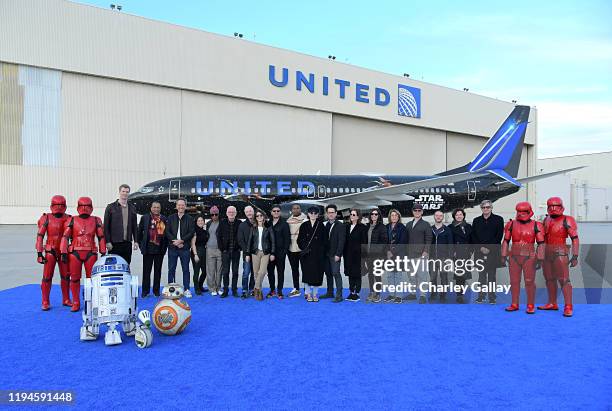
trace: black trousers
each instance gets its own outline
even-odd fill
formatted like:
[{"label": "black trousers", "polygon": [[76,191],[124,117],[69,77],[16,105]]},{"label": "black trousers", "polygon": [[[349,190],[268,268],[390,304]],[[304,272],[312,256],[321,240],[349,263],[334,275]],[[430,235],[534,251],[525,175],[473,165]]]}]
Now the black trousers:
[{"label": "black trousers", "polygon": [[193,268],[193,278],[194,288],[201,291],[203,289],[203,285],[206,279],[207,272],[206,269],[206,248],[203,246],[196,246],[197,254],[199,258],[199,262],[196,262],[192,253],[191,257]]},{"label": "black trousers", "polygon": [[142,290],[142,294],[145,295],[149,294],[150,290],[150,276],[152,268],[154,268],[153,291],[155,295],[160,295],[160,286],[161,274],[162,266],[165,255],[163,254],[148,254],[143,256],[143,273]]},{"label": "black trousers", "polygon": [[229,280],[230,264],[232,272],[231,288],[233,292],[237,292],[238,272],[241,254],[240,250],[235,250],[231,251],[222,251],[222,276],[223,284],[225,291],[229,291]]},{"label": "black trousers", "polygon": [[[484,270],[479,272],[479,282],[481,286],[486,285],[489,283],[496,283],[496,275],[497,267],[492,267],[486,264],[485,263]],[[494,290],[489,293],[489,298],[496,298],[496,294]]]},{"label": "black trousers", "polygon": [[349,288],[351,293],[360,293],[361,290],[362,280],[361,276],[348,276],[349,282]]},{"label": "black trousers", "polygon": [[272,291],[276,289],[275,269],[275,267],[278,274],[278,287],[277,292],[280,293],[282,292],[284,284],[284,279],[285,263],[286,257],[284,253],[282,254],[277,254],[274,261],[269,261],[267,269],[268,273],[268,279],[270,286],[270,290]]},{"label": "black trousers", "polygon": [[111,254],[115,254],[120,256],[126,260],[128,264],[131,264],[132,250],[132,243],[130,242],[120,242],[116,243],[112,243],[112,249]]},{"label": "black trousers", "polygon": [[299,264],[300,258],[300,251],[296,252],[288,252],[288,257],[292,272],[293,288],[299,290],[300,288]]}]

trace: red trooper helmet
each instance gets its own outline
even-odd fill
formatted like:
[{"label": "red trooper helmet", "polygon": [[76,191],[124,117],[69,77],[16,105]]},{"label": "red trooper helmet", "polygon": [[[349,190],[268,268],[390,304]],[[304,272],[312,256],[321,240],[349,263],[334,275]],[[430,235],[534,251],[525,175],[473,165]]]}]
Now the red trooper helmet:
[{"label": "red trooper helmet", "polygon": [[65,213],[67,207],[66,204],[66,200],[64,196],[60,195],[54,195],[51,200],[51,204],[50,207],[52,214],[61,214]]},{"label": "red trooper helmet", "polygon": [[524,221],[522,222],[528,221],[530,220],[534,213],[531,204],[528,202],[518,202],[515,207],[516,211],[516,219],[519,221]]},{"label": "red trooper helmet", "polygon": [[561,198],[559,197],[552,197],[547,200],[547,211],[550,216],[555,217],[563,215],[564,209],[563,202]]},{"label": "red trooper helmet", "polygon": [[93,211],[93,207],[91,198],[87,197],[81,197],[78,199],[77,208],[77,212],[81,215],[91,215]]}]

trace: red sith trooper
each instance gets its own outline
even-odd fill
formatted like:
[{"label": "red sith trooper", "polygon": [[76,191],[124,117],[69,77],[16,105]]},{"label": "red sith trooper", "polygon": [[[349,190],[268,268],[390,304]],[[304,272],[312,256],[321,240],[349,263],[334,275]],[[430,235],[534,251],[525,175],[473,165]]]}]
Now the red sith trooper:
[{"label": "red sith trooper", "polygon": [[50,293],[56,264],[58,265],[61,279],[62,303],[66,306],[72,306],[69,293],[70,277],[68,273],[68,266],[65,262],[61,261],[60,254],[60,246],[65,224],[71,216],[65,213],[66,209],[66,198],[60,195],[56,195],[52,197],[50,207],[51,213],[43,213],[37,222],[38,227],[35,247],[38,255],[37,262],[44,265],[43,270],[43,276],[41,285],[42,295],[42,310],[49,310],[50,306]]},{"label": "red sith trooper", "polygon": [[[519,202],[516,206],[516,221],[511,220],[506,223],[504,231],[504,237],[502,245],[502,258],[504,263],[509,262],[509,268],[512,302],[505,310],[510,312],[519,310],[519,301],[521,278],[521,274],[524,275],[525,288],[527,296],[527,314],[535,314],[535,296],[536,292],[535,277],[536,270],[541,266],[544,255],[544,249],[541,245],[545,242],[544,229],[542,223],[532,220],[533,212],[530,202]],[[537,242],[537,249],[533,246]]]},{"label": "red sith trooper", "polygon": [[[547,209],[548,215],[544,221],[545,241],[545,257],[543,265],[543,271],[548,293],[548,303],[537,308],[543,310],[558,310],[557,299],[557,281],[561,288],[565,303],[563,315],[570,318],[573,314],[572,295],[572,287],[569,276],[569,266],[574,267],[578,264],[579,242],[576,220],[571,216],[564,215],[564,206],[560,197],[552,197],[547,200]],[[569,247],[565,244],[568,236],[571,240],[571,249],[572,255],[569,259]]]},{"label": "red sith trooper", "polygon": [[93,266],[98,256],[98,250],[95,239],[97,235],[100,253],[103,255],[107,253],[101,218],[90,215],[93,210],[92,200],[88,197],[82,197],[78,199],[77,210],[79,215],[70,219],[66,224],[61,243],[61,256],[63,261],[68,261],[69,265],[70,279],[70,286],[73,298],[73,302],[71,311],[75,312],[80,310],[80,282],[83,266],[85,267],[86,277],[90,279]]}]

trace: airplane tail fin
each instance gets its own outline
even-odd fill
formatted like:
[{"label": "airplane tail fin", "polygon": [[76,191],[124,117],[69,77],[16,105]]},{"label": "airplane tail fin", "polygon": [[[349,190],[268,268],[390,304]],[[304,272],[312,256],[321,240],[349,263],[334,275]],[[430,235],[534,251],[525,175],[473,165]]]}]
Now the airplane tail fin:
[{"label": "airplane tail fin", "polygon": [[530,110],[530,106],[516,106],[494,135],[489,139],[485,145],[480,151],[473,161],[460,168],[448,171],[444,174],[466,171],[474,173],[480,173],[487,172],[517,186],[521,186],[521,183],[516,179],[518,172],[529,115]]}]

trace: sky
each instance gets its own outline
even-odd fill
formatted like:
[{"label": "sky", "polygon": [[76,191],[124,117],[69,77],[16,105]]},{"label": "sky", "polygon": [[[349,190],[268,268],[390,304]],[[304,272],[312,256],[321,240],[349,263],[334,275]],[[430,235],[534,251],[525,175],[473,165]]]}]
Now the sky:
[{"label": "sky", "polygon": [[235,32],[243,33],[246,40],[322,57],[332,54],[340,61],[362,67],[400,75],[408,72],[412,78],[461,90],[466,86],[473,93],[534,106],[538,109],[538,158],[612,150],[612,1],[522,1],[494,2],[481,0],[467,1],[325,1],[313,0],[297,3],[262,0],[202,1],[118,0],[96,1],[80,0],[78,2],[108,8],[112,1],[123,6],[123,12],[230,36]]}]

